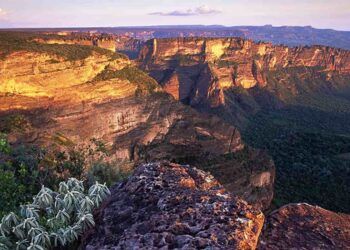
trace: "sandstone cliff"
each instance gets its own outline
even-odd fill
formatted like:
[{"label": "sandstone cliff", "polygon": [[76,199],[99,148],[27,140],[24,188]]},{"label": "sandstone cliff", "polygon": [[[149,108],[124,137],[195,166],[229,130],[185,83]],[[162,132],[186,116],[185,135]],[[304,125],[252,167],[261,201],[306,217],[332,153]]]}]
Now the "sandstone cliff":
[{"label": "sandstone cliff", "polygon": [[0,61],[0,117],[2,121],[14,115],[21,115],[29,123],[24,132],[13,131],[9,136],[13,144],[30,143],[49,146],[63,139],[77,145],[88,144],[92,138],[106,142],[113,159],[126,159],[136,162],[145,162],[169,157],[176,162],[197,164],[207,162],[205,168],[217,176],[230,191],[242,196],[257,207],[267,209],[273,197],[274,165],[266,153],[246,147],[242,141],[239,132],[233,127],[212,116],[201,115],[189,108],[177,102],[158,89],[155,80],[133,67],[131,62],[126,58],[95,52],[85,59],[71,61],[51,53],[41,53],[26,51],[18,51],[10,54]]},{"label": "sandstone cliff", "polygon": [[105,34],[95,33],[92,34],[88,33],[68,33],[70,34],[58,35],[60,34],[37,35],[38,37],[34,38],[34,41],[41,43],[48,44],[69,44],[74,45],[95,46],[115,52],[122,52],[133,58],[137,56],[140,50],[143,43],[141,40],[134,39],[126,36],[121,36],[109,34]]},{"label": "sandstone cliff", "polygon": [[[290,48],[285,46],[276,46],[269,43],[258,43],[238,38],[175,38],[173,39],[153,39],[147,42],[142,49],[139,56],[140,67],[146,70],[163,86],[164,90],[183,102],[199,109],[216,109],[224,106],[231,110],[226,116],[237,116],[232,120],[239,120],[239,116],[247,112],[254,112],[261,105],[261,101],[267,106],[276,106],[280,102],[290,101],[293,97],[312,91],[325,90],[329,91],[342,87],[349,87],[345,80],[339,80],[339,78],[350,79],[350,51],[321,46],[303,47]],[[236,92],[240,88],[245,89],[251,99],[247,102]]]},{"label": "sandstone cliff", "polygon": [[225,190],[211,175],[192,167],[166,163],[154,163],[140,166],[129,179],[112,187],[112,195],[102,206],[97,216],[97,227],[86,236],[85,249],[206,249],[210,248],[221,249],[255,249],[258,237],[264,221],[264,215],[251,207]]}]

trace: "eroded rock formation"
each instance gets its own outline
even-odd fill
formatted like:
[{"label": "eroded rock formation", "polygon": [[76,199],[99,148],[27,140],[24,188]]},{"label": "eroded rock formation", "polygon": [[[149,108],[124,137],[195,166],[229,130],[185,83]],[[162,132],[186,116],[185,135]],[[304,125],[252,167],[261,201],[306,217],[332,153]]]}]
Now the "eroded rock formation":
[{"label": "eroded rock formation", "polygon": [[[85,59],[71,61],[51,54],[16,51],[0,61],[0,119],[5,122],[8,117],[21,115],[28,123],[24,131],[14,131],[9,134],[12,143],[16,145],[22,143],[31,143],[48,146],[67,142],[77,145],[89,144],[92,138],[106,142],[112,159],[126,159],[136,162],[145,162],[169,158],[175,162],[204,167],[211,172],[233,193],[243,196],[249,202],[264,210],[268,207],[273,197],[274,167],[273,163],[266,153],[249,148],[245,146],[237,129],[210,115],[202,115],[188,107],[177,102],[157,88],[157,83],[145,74],[133,68],[131,62],[124,57],[117,57],[106,54],[93,53]],[[243,165],[242,159],[246,160]]]},{"label": "eroded rock formation", "polygon": [[38,38],[33,39],[39,43],[52,44],[70,44],[90,46],[95,46],[115,52],[122,52],[127,54],[132,57],[136,57],[140,50],[143,43],[141,40],[134,39],[126,36],[121,36],[109,34],[91,33],[70,33],[66,34],[52,34]]},{"label": "eroded rock formation", "polygon": [[[269,43],[257,43],[239,38],[175,38],[173,39],[153,39],[147,42],[141,51],[139,58],[141,67],[146,70],[163,86],[165,90],[176,98],[192,105],[208,105],[213,108],[225,104],[225,90],[232,87],[240,86],[246,89],[251,89],[255,87],[264,88],[267,84],[270,89],[279,89],[270,82],[267,74],[284,69],[310,68],[319,73],[327,72],[327,78],[331,83],[333,74],[350,74],[350,51],[320,46],[290,48],[285,46],[276,46]],[[294,86],[288,86],[287,92],[298,93],[298,88]],[[291,83],[286,83],[281,80],[281,86]],[[302,76],[305,72],[298,75]]]},{"label": "eroded rock formation", "polygon": [[258,237],[264,221],[264,215],[227,191],[209,174],[195,168],[163,162],[143,165],[136,169],[133,175],[125,181],[116,185],[112,189],[112,195],[102,206],[97,215],[97,227],[87,235],[84,243],[85,249],[176,249],[205,249],[209,248],[224,249],[255,249]]},{"label": "eroded rock formation", "polygon": [[350,249],[350,216],[329,211],[317,206],[312,206],[304,203],[302,204],[290,204],[283,207],[272,213],[267,217],[264,231],[260,239],[260,244],[258,248],[262,250],[293,249],[320,249],[324,250],[331,249]]}]

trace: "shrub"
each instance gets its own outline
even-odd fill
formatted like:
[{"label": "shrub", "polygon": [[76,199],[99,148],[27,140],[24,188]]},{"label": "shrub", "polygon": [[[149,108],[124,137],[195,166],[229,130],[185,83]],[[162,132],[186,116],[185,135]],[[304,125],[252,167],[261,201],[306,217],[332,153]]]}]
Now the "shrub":
[{"label": "shrub", "polygon": [[23,145],[12,148],[9,144],[5,134],[0,134],[0,218],[5,214],[16,209],[21,204],[30,201],[43,185],[52,189],[58,189],[60,181],[65,181],[70,178],[74,178],[86,181],[86,188],[92,185],[97,181],[111,185],[127,175],[119,169],[127,167],[128,162],[123,162],[109,163],[108,156],[108,149],[104,142],[93,138],[90,145],[85,147],[78,147],[68,144],[69,145],[62,144],[58,147],[43,148],[31,145]]},{"label": "shrub", "polygon": [[224,60],[220,60],[216,62],[218,63],[217,64],[218,68],[226,68],[237,67],[238,63],[234,61]]},{"label": "shrub", "polygon": [[0,153],[3,153],[8,154],[12,151],[11,150],[10,146],[7,140],[7,136],[5,134],[1,133],[0,134]]},{"label": "shrub", "polygon": [[95,224],[92,212],[95,208],[99,207],[101,203],[110,193],[106,185],[102,185],[97,182],[86,192],[84,188],[83,182],[71,177],[67,182],[61,182],[57,192],[43,186],[38,194],[33,197],[33,203],[21,206],[20,213],[18,214],[12,212],[2,218],[0,225],[0,249],[47,249],[53,247],[67,246],[75,241],[88,229],[94,226]]},{"label": "shrub", "polygon": [[129,171],[126,169],[130,169],[129,164],[130,166],[130,162],[126,161],[122,161],[118,163],[115,162],[112,164],[102,161],[98,161],[100,162],[94,162],[92,166],[89,169],[87,173],[87,182],[88,186],[91,185],[97,181],[100,182],[104,182],[109,186],[125,178],[129,175]]}]

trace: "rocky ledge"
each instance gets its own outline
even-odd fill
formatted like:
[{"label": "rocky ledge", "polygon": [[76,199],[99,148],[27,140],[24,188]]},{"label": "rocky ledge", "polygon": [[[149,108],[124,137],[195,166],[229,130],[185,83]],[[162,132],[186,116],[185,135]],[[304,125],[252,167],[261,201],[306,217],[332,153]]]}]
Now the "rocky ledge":
[{"label": "rocky ledge", "polygon": [[112,195],[102,206],[96,215],[97,227],[87,235],[83,245],[85,249],[202,249],[206,248],[229,249],[255,249],[264,220],[264,215],[227,191],[211,175],[192,167],[164,162],[141,165],[135,170],[134,174],[125,181],[112,187]]},{"label": "rocky ledge", "polygon": [[290,249],[318,249],[322,250],[331,249],[350,249],[350,215],[340,214],[326,210],[322,208],[303,203],[301,204],[289,204],[270,214],[267,218],[266,223],[266,227],[260,239],[260,245],[258,249],[265,250]]}]

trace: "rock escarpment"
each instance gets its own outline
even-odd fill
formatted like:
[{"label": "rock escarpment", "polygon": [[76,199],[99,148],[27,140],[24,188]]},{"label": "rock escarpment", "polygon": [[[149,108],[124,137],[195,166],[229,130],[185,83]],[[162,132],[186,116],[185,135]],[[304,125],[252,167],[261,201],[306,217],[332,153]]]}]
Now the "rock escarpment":
[{"label": "rock escarpment", "polygon": [[329,211],[319,207],[306,204],[289,204],[272,213],[267,217],[264,231],[260,239],[260,244],[258,248],[262,250],[287,249],[350,249],[350,215],[340,214]]},{"label": "rock escarpment", "polygon": [[111,189],[112,195],[102,206],[97,216],[97,226],[86,238],[84,245],[85,249],[175,249],[205,249],[209,248],[226,249],[255,249],[258,237],[264,221],[264,215],[251,207],[225,190],[211,175],[195,168],[163,162],[143,165],[136,169],[133,175],[125,181],[116,185]]},{"label": "rock escarpment", "polygon": [[[314,89],[331,89],[340,85],[336,76],[350,76],[350,51],[322,46],[300,47],[291,48],[284,46],[276,46],[269,43],[257,43],[239,38],[175,38],[173,39],[152,39],[146,43],[140,53],[139,59],[141,67],[149,72],[163,87],[169,93],[183,102],[203,109],[203,107],[217,108],[221,106],[232,106],[232,102],[236,103],[242,109],[254,109],[254,105],[250,107],[239,102],[240,97],[230,98],[229,89],[236,87],[241,87],[251,92],[252,97],[259,101],[256,96],[266,91],[271,94],[274,98],[284,100],[291,96],[303,93],[305,86],[309,86],[308,81],[316,82],[322,80],[322,84],[312,84]],[[312,78],[299,86],[295,82],[295,78],[301,79]],[[301,71],[294,75],[295,70]]]},{"label": "rock escarpment", "polygon": [[242,196],[252,204],[264,209],[268,207],[273,196],[274,166],[270,158],[263,152],[247,148],[241,140],[240,134],[236,128],[213,116],[200,114],[188,107],[177,102],[157,88],[158,84],[144,73],[134,68],[129,60],[123,57],[116,58],[108,54],[93,53],[89,57],[79,60],[68,60],[53,54],[16,51],[0,61],[0,111],[1,126],[12,117],[21,116],[29,125],[22,131],[10,131],[9,136],[13,144],[32,143],[49,147],[53,144],[69,143],[75,145],[88,145],[93,138],[105,142],[113,159],[125,159],[135,162],[145,162],[167,158],[179,163],[190,163],[196,166],[201,166],[203,162],[207,163],[204,167],[213,173],[230,191]]},{"label": "rock escarpment", "polygon": [[141,40],[134,39],[127,36],[120,36],[111,34],[91,33],[70,33],[58,35],[56,34],[40,35],[42,36],[34,40],[40,43],[51,44],[69,44],[91,46],[95,46],[115,52],[122,52],[127,54],[132,57],[136,57],[140,50],[143,43]]}]

